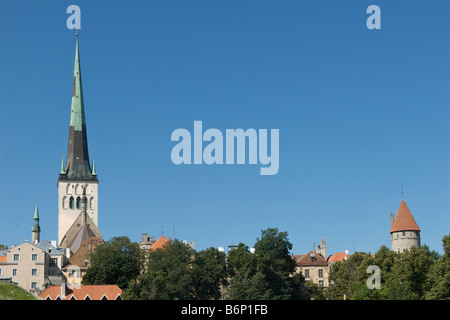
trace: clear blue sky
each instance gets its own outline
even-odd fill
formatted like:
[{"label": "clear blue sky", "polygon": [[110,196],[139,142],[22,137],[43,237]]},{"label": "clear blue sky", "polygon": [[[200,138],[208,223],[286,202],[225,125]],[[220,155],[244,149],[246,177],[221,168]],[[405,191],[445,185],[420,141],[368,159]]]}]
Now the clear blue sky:
[{"label": "clear blue sky", "polygon": [[[142,232],[159,238],[163,229],[165,235],[185,240],[194,241],[198,250],[243,242],[252,247],[262,230],[271,227],[288,232],[294,254],[304,254],[325,237],[329,254],[345,250],[375,252],[383,245],[390,247],[390,213],[397,211],[403,196],[422,231],[422,243],[442,253],[442,237],[450,232],[449,138],[450,106],[450,1],[395,1],[376,0],[304,1],[219,0],[171,1],[0,1],[0,243],[10,246],[31,238],[35,200],[39,199],[41,239],[57,239],[57,184],[62,152],[67,153],[75,44],[75,32],[66,28],[67,6],[75,4],[81,7],[80,50],[89,150],[95,157],[99,181],[99,227],[105,240],[122,235],[139,242]],[[259,175],[260,165],[174,165],[171,160],[171,132],[179,127],[193,130],[194,120],[202,120],[204,129],[280,129],[280,167],[277,176]],[[373,3],[381,7],[381,30],[366,29],[367,7]]]}]

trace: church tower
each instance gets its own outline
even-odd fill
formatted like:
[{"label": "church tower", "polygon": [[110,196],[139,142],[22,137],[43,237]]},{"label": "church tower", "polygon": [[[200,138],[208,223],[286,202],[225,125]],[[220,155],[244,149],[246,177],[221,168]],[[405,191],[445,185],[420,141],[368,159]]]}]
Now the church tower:
[{"label": "church tower", "polygon": [[62,164],[57,184],[58,192],[58,244],[62,247],[68,247],[68,243],[72,243],[77,232],[83,225],[83,220],[89,228],[96,229],[93,233],[101,235],[98,230],[98,180],[94,164],[92,171],[89,158],[85,115],[83,95],[81,73],[78,37],[77,33],[72,96],[67,157],[65,165],[63,157]]},{"label": "church tower", "polygon": [[394,220],[394,215],[395,214],[391,213],[391,231],[390,229],[392,251],[399,253],[409,250],[412,246],[420,247],[420,230],[404,200],[402,200],[399,208]]}]

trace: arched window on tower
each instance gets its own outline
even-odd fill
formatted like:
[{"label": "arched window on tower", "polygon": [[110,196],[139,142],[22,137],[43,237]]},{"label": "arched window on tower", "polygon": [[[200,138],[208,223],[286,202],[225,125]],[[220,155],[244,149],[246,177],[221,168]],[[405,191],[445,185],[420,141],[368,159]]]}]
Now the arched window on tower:
[{"label": "arched window on tower", "polygon": [[95,209],[95,206],[94,197],[91,197],[89,202],[90,206],[90,209],[93,210]]},{"label": "arched window on tower", "polygon": [[69,207],[70,209],[74,209],[74,198],[71,196],[69,200]]},{"label": "arched window on tower", "polygon": [[76,202],[76,208],[79,209],[81,208],[81,198],[79,197],[77,197]]}]

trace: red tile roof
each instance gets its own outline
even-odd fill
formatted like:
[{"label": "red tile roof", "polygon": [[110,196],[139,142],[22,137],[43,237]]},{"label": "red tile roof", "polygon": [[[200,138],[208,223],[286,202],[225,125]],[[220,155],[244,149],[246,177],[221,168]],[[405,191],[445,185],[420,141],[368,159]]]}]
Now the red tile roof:
[{"label": "red tile roof", "polygon": [[7,256],[0,256],[0,263],[6,263],[7,261]]},{"label": "red tile roof", "polygon": [[420,229],[414,219],[411,213],[404,200],[402,200],[398,211],[393,223],[392,222],[390,233],[396,232],[399,231],[420,231]]},{"label": "red tile roof", "polygon": [[316,252],[312,251],[309,251],[308,253],[302,256],[296,261],[296,265],[300,267],[303,266],[319,266],[328,265],[328,263],[326,259],[324,259],[321,255]]},{"label": "red tile roof", "polygon": [[169,240],[162,235],[156,242],[152,245],[150,250],[164,249],[163,248],[165,244],[166,245],[168,241]]},{"label": "red tile roof", "polygon": [[50,286],[39,295],[40,298],[45,299],[54,300],[58,299],[65,300],[75,299],[78,300],[100,300],[105,299],[112,300],[121,299],[122,290],[116,285],[83,285],[73,289],[66,288],[66,294],[65,298],[61,297],[61,286]]},{"label": "red tile roof", "polygon": [[330,256],[329,255],[328,262],[337,262],[342,261],[346,259],[346,255],[345,252],[339,252],[334,254]]}]

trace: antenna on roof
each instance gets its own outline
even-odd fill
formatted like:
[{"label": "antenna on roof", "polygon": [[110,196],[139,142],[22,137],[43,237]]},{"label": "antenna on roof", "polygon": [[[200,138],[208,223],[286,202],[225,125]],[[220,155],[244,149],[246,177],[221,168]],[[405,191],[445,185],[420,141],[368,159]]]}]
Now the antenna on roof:
[{"label": "antenna on roof", "polygon": [[173,224],[173,239],[175,239],[175,224]]},{"label": "antenna on roof", "polygon": [[403,199],[403,183],[401,178],[401,187],[402,201]]},{"label": "antenna on roof", "polygon": [[164,234],[163,227],[162,225],[161,227],[161,234],[163,235]]}]

